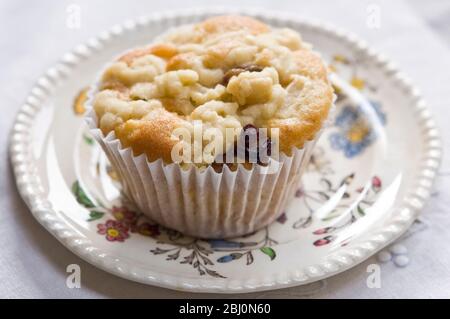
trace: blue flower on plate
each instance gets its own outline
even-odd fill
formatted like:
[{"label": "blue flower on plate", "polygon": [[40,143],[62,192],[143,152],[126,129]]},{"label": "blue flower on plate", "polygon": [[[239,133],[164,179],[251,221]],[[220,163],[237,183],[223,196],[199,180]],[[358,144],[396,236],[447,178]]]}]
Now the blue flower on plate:
[{"label": "blue flower on plate", "polygon": [[[346,157],[351,158],[359,154],[373,142],[376,140],[377,136],[376,131],[373,129],[372,124],[366,113],[361,106],[354,107],[346,104],[336,118],[334,123],[338,130],[337,132],[332,133],[329,137],[331,145],[335,150],[343,150]],[[379,120],[383,126],[386,122],[386,115],[382,112],[380,104],[374,101],[370,101],[370,104]]]}]

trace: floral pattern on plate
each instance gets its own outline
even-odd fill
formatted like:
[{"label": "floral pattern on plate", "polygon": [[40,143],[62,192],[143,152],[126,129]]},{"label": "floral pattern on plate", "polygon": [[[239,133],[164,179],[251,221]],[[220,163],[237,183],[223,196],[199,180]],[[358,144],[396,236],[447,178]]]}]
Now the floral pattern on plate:
[{"label": "floral pattern on plate", "polygon": [[[199,275],[205,275],[224,278],[226,277],[214,269],[215,262],[223,264],[241,260],[245,260],[243,264],[248,266],[254,264],[254,254],[262,254],[267,256],[269,262],[277,257],[276,248],[278,240],[271,235],[271,227],[267,227],[256,233],[234,239],[208,239],[193,238],[151,222],[148,218],[123,204],[119,206],[108,208],[97,199],[90,199],[78,181],[74,181],[72,190],[78,202],[89,210],[89,214],[86,218],[87,222],[97,222],[97,233],[110,242],[122,243],[132,236],[138,235],[156,238],[156,246],[148,251],[153,254],[163,256],[169,262],[178,262],[196,269]],[[302,203],[303,210],[309,213],[305,216],[296,219],[284,213],[274,222],[282,227],[293,230],[307,230],[320,237],[311,243],[315,246],[319,247],[329,244],[335,239],[335,234],[366,215],[365,208],[373,203],[382,187],[381,179],[375,175],[371,180],[370,185],[356,188],[352,193],[344,192],[341,198],[347,202],[336,205],[327,215],[320,218],[321,222],[327,223],[322,227],[314,230],[312,221],[316,210],[325,204],[335,194],[344,187],[350,186],[354,180],[355,174],[351,173],[333,183],[333,174],[321,172],[316,170],[318,180],[315,184],[321,187],[314,190],[299,188],[294,196]],[[349,207],[356,202],[348,200],[355,197],[364,194],[349,211]],[[322,153],[322,148],[318,148],[313,158]],[[341,220],[337,223],[333,222],[337,219]],[[124,204],[128,202],[124,197]]]},{"label": "floral pattern on plate", "polygon": [[[346,157],[350,158],[356,156],[366,149],[377,137],[376,132],[371,126],[364,112],[360,106],[355,107],[350,105],[345,105],[336,118],[334,125],[339,131],[329,135],[329,139],[332,147],[337,150],[342,150]],[[381,109],[379,103],[371,100],[370,104],[378,117],[381,123],[385,124],[386,120],[386,116]]]}]

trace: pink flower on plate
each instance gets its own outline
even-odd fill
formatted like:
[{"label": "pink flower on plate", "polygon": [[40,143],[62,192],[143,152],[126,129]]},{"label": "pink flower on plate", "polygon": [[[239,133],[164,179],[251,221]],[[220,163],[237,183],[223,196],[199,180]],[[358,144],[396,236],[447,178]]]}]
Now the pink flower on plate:
[{"label": "pink flower on plate", "polygon": [[120,222],[112,220],[107,220],[105,224],[101,224],[101,223],[97,225],[98,230],[97,232],[102,235],[105,235],[105,238],[109,241],[115,241],[122,242],[129,237],[128,231],[128,227],[124,224]]},{"label": "pink flower on plate", "polygon": [[317,229],[317,230],[313,232],[313,234],[318,235],[320,235],[328,233],[333,231],[337,228],[333,227],[324,227],[326,228]]},{"label": "pink flower on plate", "polygon": [[379,190],[382,186],[382,184],[381,180],[378,176],[374,176],[373,178],[372,176],[372,186],[375,190]]},{"label": "pink flower on plate", "polygon": [[328,236],[321,239],[317,239],[319,240],[314,241],[313,245],[318,247],[323,246],[328,244],[334,240],[334,237],[332,236]]},{"label": "pink flower on plate", "polygon": [[128,209],[127,207],[118,207],[114,206],[112,209],[112,214],[116,220],[122,222],[123,224],[130,225],[135,223],[137,219],[137,213]]}]

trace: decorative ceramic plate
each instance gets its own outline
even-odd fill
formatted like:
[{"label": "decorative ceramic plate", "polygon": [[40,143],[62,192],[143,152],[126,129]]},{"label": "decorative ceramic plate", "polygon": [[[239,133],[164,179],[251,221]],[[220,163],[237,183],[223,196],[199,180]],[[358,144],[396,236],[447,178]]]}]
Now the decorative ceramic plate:
[{"label": "decorative ceramic plate", "polygon": [[248,236],[226,240],[209,240],[188,237],[157,225],[143,217],[121,194],[119,182],[103,153],[88,134],[82,117],[84,93],[83,89],[91,83],[105,62],[128,48],[146,44],[169,27],[198,21],[220,12],[208,10],[173,14],[161,14],[126,22],[77,47],[39,79],[18,115],[11,135],[11,156],[19,190],[35,218],[64,245],[80,257],[106,271],[131,280],[179,290],[230,293],[275,289],[308,283],[339,273],[361,262],[402,234],[414,220],[428,196],[441,156],[438,132],[426,106],[415,89],[386,59],[371,50],[363,43],[347,33],[320,23],[301,21],[289,16],[245,11],[274,26],[286,26],[296,30],[321,53],[339,77],[335,77],[338,86],[335,119],[322,136],[294,200],[281,217],[269,227]]}]

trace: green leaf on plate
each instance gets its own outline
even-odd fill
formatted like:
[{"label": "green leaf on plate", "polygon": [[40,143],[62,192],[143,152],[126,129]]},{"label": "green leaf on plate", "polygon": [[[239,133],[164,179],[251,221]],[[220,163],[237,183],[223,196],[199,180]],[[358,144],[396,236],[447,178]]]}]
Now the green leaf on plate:
[{"label": "green leaf on plate", "polygon": [[357,207],[358,212],[361,216],[365,216],[365,212],[360,206],[359,204]]},{"label": "green leaf on plate", "polygon": [[262,252],[270,257],[271,260],[274,260],[276,256],[276,254],[275,250],[270,247],[263,247],[259,249],[262,251],[260,252]]},{"label": "green leaf on plate", "polygon": [[339,210],[334,210],[332,211],[328,214],[328,215],[323,218],[320,219],[323,221],[329,221],[335,218],[340,216],[343,213]]},{"label": "green leaf on plate", "polygon": [[105,213],[104,212],[96,211],[91,211],[89,215],[90,218],[86,221],[94,221],[99,219],[103,217]]},{"label": "green leaf on plate", "polygon": [[91,145],[95,144],[94,143],[94,139],[89,136],[85,134],[84,133],[83,138],[86,143],[86,144]]},{"label": "green leaf on plate", "polygon": [[89,198],[81,187],[78,181],[76,181],[72,186],[72,191],[76,198],[77,202],[87,208],[94,208],[95,206],[94,204]]}]

